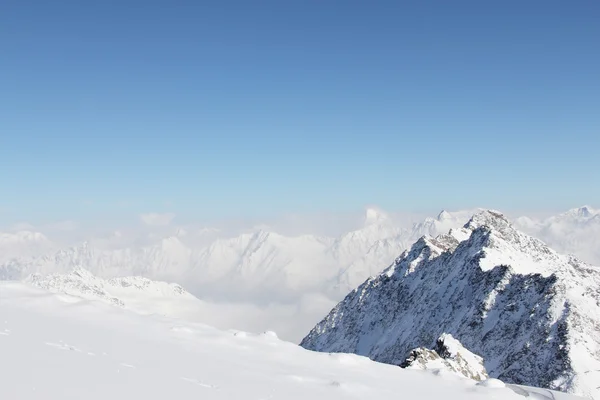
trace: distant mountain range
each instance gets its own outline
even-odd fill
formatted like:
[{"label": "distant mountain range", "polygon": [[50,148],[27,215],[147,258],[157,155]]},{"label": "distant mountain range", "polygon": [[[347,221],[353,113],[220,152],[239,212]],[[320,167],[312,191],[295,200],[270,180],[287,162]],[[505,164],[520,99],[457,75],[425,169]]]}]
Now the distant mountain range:
[{"label": "distant mountain range", "polygon": [[[117,277],[140,276],[154,280],[179,283],[187,290],[206,302],[253,304],[264,310],[280,305],[298,308],[295,314],[283,312],[259,322],[261,329],[267,325],[286,326],[284,318],[289,318],[290,334],[283,334],[286,339],[300,341],[301,329],[308,329],[334,304],[369,277],[376,275],[423,235],[435,236],[463,225],[477,209],[454,212],[443,211],[437,216],[424,219],[416,223],[400,224],[383,211],[372,208],[366,210],[362,227],[335,237],[313,235],[287,236],[262,228],[231,237],[218,237],[217,230],[206,228],[196,235],[203,237],[198,246],[185,239],[195,233],[179,229],[173,235],[146,240],[140,245],[116,232],[108,238],[91,238],[77,245],[65,248],[59,247],[42,233],[27,231],[0,234],[0,279],[23,279],[34,273],[44,275],[70,272],[76,268],[83,268],[100,278],[108,279]],[[584,207],[541,221],[524,217],[515,220],[515,226],[551,244],[562,252],[574,253],[588,261],[600,260],[598,241],[600,237],[600,213],[589,207]],[[306,298],[317,296],[321,299],[315,304]]]},{"label": "distant mountain range", "polygon": [[[277,292],[281,296],[293,297],[297,294],[309,291],[324,292],[334,298],[340,298],[370,275],[378,272],[382,265],[388,264],[402,251],[424,234],[435,234],[464,223],[465,213],[452,214],[444,211],[436,218],[429,218],[408,228],[395,225],[385,213],[372,209],[367,209],[364,224],[361,228],[336,237],[326,237],[311,235],[291,237],[264,230],[259,230],[230,238],[218,238],[205,247],[190,248],[177,236],[164,237],[151,246],[104,249],[90,242],[40,255],[36,251],[31,255],[21,255],[13,257],[0,257],[5,260],[0,266],[0,279],[21,279],[32,273],[44,274],[70,271],[74,268],[82,267],[101,277],[142,276],[154,279],[185,283],[186,288],[200,289],[204,295],[223,296],[222,286],[233,288],[226,295],[244,296],[265,292]],[[33,249],[39,242],[48,243],[47,239],[40,234],[29,237],[21,233],[24,249],[29,242]]]},{"label": "distant mountain range", "polygon": [[600,210],[588,206],[584,206],[545,219],[539,220],[526,217],[517,218],[515,221],[515,226],[529,234],[540,239],[559,252],[573,254],[585,261],[600,266]]}]

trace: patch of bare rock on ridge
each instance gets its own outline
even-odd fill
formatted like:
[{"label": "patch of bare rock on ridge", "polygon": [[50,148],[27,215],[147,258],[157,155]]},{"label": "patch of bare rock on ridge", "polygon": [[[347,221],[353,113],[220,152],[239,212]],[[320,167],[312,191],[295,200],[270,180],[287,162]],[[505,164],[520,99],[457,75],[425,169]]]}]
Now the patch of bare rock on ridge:
[{"label": "patch of bare rock on ridge", "polygon": [[[436,363],[454,370],[461,370],[454,359],[441,355],[438,338],[455,338],[464,351],[483,357],[483,364],[489,376],[510,384],[525,385],[562,391],[600,400],[600,269],[584,263],[574,257],[557,253],[541,241],[518,231],[505,216],[496,211],[483,211],[474,215],[464,227],[434,238],[425,235],[404,252],[381,274],[370,278],[347,295],[300,343],[304,347],[314,351],[356,353],[381,362],[418,368]],[[462,368],[465,376],[474,374]]]},{"label": "patch of bare rock on ridge", "polygon": [[434,349],[432,350],[421,347],[412,350],[406,360],[400,364],[401,368],[441,371],[449,371],[473,380],[480,381],[487,379],[488,375],[484,365],[482,358],[472,353],[462,346],[459,341],[455,339],[449,334],[444,334],[438,338]]}]

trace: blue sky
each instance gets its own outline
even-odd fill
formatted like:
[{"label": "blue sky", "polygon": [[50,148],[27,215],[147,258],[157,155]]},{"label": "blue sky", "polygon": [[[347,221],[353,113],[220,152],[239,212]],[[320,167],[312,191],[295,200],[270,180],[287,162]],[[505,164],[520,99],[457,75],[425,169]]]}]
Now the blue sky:
[{"label": "blue sky", "polygon": [[293,212],[349,211],[372,203],[391,210],[434,210],[485,206],[503,209],[560,209],[598,202],[600,161],[600,4],[596,1],[506,1],[502,2],[462,1],[177,1],[106,1],[3,1],[0,23],[0,215],[1,221],[87,219],[144,212],[171,212],[196,218],[252,217]]}]

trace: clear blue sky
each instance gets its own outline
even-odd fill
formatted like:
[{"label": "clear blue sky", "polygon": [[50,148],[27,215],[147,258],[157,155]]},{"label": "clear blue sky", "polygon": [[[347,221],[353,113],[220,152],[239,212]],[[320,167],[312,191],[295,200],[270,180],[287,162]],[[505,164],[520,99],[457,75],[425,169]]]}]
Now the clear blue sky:
[{"label": "clear blue sky", "polygon": [[503,209],[562,208],[600,201],[600,2],[595,0],[569,1],[259,1],[47,1],[5,0],[0,9],[0,213],[1,221],[100,217],[117,213],[164,211],[199,217],[251,216],[293,212],[357,209],[368,203],[395,211],[486,206]]}]

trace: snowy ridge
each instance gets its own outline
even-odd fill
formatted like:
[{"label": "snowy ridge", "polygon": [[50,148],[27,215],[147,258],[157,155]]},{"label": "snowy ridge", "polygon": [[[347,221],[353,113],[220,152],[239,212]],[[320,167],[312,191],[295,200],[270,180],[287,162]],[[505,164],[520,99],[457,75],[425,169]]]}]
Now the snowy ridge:
[{"label": "snowy ridge", "polygon": [[185,308],[195,304],[198,309],[201,305],[200,301],[177,284],[153,281],[142,277],[132,277],[114,278],[106,280],[95,276],[83,268],[76,268],[67,274],[51,274],[47,275],[33,274],[26,278],[24,282],[39,288],[58,294],[65,294],[74,298],[69,301],[77,301],[76,298],[99,301],[125,308],[144,314],[149,313],[158,313],[175,317],[184,315]]},{"label": "snowy ridge", "polygon": [[329,352],[349,352],[367,356],[375,360],[400,365],[412,349],[419,347],[432,348],[441,333],[449,333],[471,351],[482,356],[489,375],[508,382],[550,388],[600,399],[599,387],[600,371],[600,270],[571,257],[558,254],[542,242],[516,230],[503,215],[495,211],[484,211],[474,216],[463,228],[435,238],[423,237],[377,277],[371,278],[349,294],[302,340],[302,346],[313,350]]},{"label": "snowy ridge", "polygon": [[0,399],[119,400],[140,399],[153,400],[171,398],[236,400],[240,399],[337,400],[362,398],[384,400],[402,397],[429,400],[484,400],[488,399],[521,400],[528,398],[555,400],[576,400],[576,397],[541,389],[508,385],[496,380],[475,381],[457,376],[410,370],[373,362],[364,357],[347,354],[324,354],[307,351],[298,346],[280,341],[273,334],[250,335],[243,332],[221,331],[205,326],[155,315],[141,315],[99,302],[86,302],[74,306],[64,301],[64,297],[20,283],[0,281],[0,375],[4,379],[0,389]]}]

